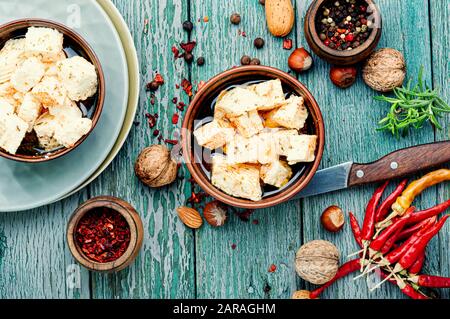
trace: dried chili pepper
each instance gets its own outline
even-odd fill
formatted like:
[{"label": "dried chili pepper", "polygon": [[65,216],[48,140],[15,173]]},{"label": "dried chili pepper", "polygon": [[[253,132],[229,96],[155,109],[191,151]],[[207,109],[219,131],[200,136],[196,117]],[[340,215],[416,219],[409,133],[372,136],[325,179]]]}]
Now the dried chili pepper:
[{"label": "dried chili pepper", "polygon": [[381,198],[383,193],[389,182],[387,180],[385,183],[376,189],[366,208],[366,214],[364,220],[362,231],[361,235],[363,244],[368,247],[368,243],[372,238],[374,234],[375,224],[375,220],[376,208]]},{"label": "dried chili pepper", "polygon": [[389,278],[388,275],[383,272],[379,272],[380,276],[384,279],[386,279],[391,283],[399,287],[403,294],[413,299],[422,300],[428,299],[430,298],[417,291],[410,285],[406,283],[403,281],[399,281],[392,278]]},{"label": "dried chili pepper", "polygon": [[193,95],[192,92],[192,85],[189,80],[188,80],[184,78],[181,83],[181,85],[186,94],[190,97]]},{"label": "dried chili pepper", "polygon": [[410,219],[407,224],[413,224],[423,220],[431,217],[436,216],[443,212],[450,207],[450,198],[449,200],[433,207],[422,211],[420,211],[413,213]]},{"label": "dried chili pepper", "polygon": [[391,209],[392,205],[401,194],[405,188],[407,184],[408,179],[404,179],[397,187],[382,203],[377,210],[376,215],[376,221],[378,222],[382,220],[389,212]]},{"label": "dried chili pepper", "polygon": [[350,211],[349,215],[351,228],[355,239],[360,247],[364,246],[362,245],[361,230],[357,220],[355,216]]},{"label": "dried chili pepper", "polygon": [[429,275],[418,275],[416,276],[410,277],[409,280],[410,281],[422,287],[437,288],[450,288],[450,278],[446,277],[435,276]]},{"label": "dried chili pepper", "polygon": [[425,250],[423,250],[418,258],[414,263],[408,270],[409,273],[411,274],[415,274],[419,273],[422,269],[423,265],[425,261]]},{"label": "dried chili pepper", "polygon": [[130,229],[128,223],[121,214],[114,210],[106,208],[94,209],[86,213],[80,220],[77,225],[75,235],[75,239],[81,250],[87,258],[100,263],[104,263],[114,261],[124,254],[128,247],[130,242]]}]

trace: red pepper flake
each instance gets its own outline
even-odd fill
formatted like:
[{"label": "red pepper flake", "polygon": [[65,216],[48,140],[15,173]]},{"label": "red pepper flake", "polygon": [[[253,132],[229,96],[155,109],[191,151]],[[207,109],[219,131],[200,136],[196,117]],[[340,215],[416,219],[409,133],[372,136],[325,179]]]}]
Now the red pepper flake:
[{"label": "red pepper flake", "polygon": [[155,129],[153,132],[153,136],[155,137],[159,135],[159,133],[160,133],[158,129]]},{"label": "red pepper flake", "polygon": [[129,245],[131,236],[129,226],[126,220],[121,214],[114,210],[107,208],[97,208],[86,213],[80,220],[77,225],[75,233],[75,240],[81,250],[87,258],[100,263],[110,262],[116,260],[125,253]]},{"label": "red pepper flake", "polygon": [[258,225],[259,224],[259,220],[257,219],[255,219],[251,222],[255,225]]},{"label": "red pepper flake", "polygon": [[176,59],[180,57],[180,54],[178,49],[174,44],[171,49],[174,56],[174,59]]},{"label": "red pepper flake", "polygon": [[192,92],[192,85],[188,80],[184,78],[181,83],[181,85],[186,94],[190,97],[193,95]]},{"label": "red pepper flake", "polygon": [[177,107],[180,111],[184,111],[185,103],[181,101],[177,104],[176,108]]},{"label": "red pepper flake", "polygon": [[177,123],[178,125],[179,115],[176,113],[174,113],[172,117],[172,124],[176,125]]},{"label": "red pepper flake", "polygon": [[163,85],[164,84],[164,80],[161,74],[159,73],[158,72],[155,76],[154,81],[160,85]]},{"label": "red pepper flake", "polygon": [[203,85],[207,84],[203,81],[200,81],[198,84],[198,90],[199,90],[205,86]]},{"label": "red pepper flake", "polygon": [[145,116],[147,119],[148,123],[151,129],[152,128],[156,125],[156,118],[158,118],[153,115],[149,113],[146,113]]},{"label": "red pepper flake", "polygon": [[180,87],[180,85],[179,84],[175,84],[176,89],[179,89]]},{"label": "red pepper flake", "polygon": [[196,42],[194,41],[189,41],[191,42],[184,43],[180,43],[180,47],[186,52],[184,53],[192,53],[192,52],[196,45]]},{"label": "red pepper flake", "polygon": [[246,32],[239,29],[238,31],[238,35],[243,37],[247,37]]},{"label": "red pepper flake", "polygon": [[237,246],[235,246],[237,245],[233,243],[231,246],[232,249],[235,250]]},{"label": "red pepper flake", "polygon": [[174,145],[178,144],[178,140],[170,139],[165,139],[165,141],[164,139],[165,143],[169,144]]},{"label": "red pepper flake", "polygon": [[203,19],[203,20],[205,23],[209,22],[209,17],[207,16],[206,15]]},{"label": "red pepper flake", "polygon": [[268,272],[273,273],[275,272],[277,268],[276,265],[272,264],[272,266],[271,264],[268,270]]},{"label": "red pepper flake", "polygon": [[283,49],[287,50],[291,50],[292,48],[292,39],[286,38],[283,41]]}]

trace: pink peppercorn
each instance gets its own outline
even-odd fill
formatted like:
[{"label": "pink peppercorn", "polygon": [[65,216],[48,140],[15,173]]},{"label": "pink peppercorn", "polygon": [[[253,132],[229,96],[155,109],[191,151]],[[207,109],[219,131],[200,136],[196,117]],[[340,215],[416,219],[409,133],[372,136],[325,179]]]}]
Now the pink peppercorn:
[{"label": "pink peppercorn", "polygon": [[329,46],[330,42],[329,38],[328,40],[327,38],[324,42],[325,45],[328,46]]}]

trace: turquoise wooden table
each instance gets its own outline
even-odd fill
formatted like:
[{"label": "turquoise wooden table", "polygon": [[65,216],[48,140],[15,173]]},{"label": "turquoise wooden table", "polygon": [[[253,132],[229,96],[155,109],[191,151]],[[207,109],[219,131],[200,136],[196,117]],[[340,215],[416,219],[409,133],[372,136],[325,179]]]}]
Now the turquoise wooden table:
[{"label": "turquoise wooden table", "polygon": [[[247,223],[232,215],[224,227],[216,229],[206,225],[197,231],[188,230],[179,220],[173,209],[185,203],[191,192],[187,177],[165,189],[154,190],[144,187],[134,176],[133,165],[139,151],[149,144],[157,143],[145,121],[145,112],[159,112],[158,128],[167,137],[175,133],[170,119],[176,108],[171,101],[174,96],[188,103],[188,98],[176,85],[185,77],[195,84],[239,63],[242,54],[258,57],[265,64],[288,71],[287,61],[290,51],[282,50],[282,39],[270,37],[265,26],[264,10],[257,0],[198,1],[178,0],[113,0],[129,25],[139,54],[142,82],[139,108],[136,120],[142,124],[134,127],[125,145],[111,166],[92,184],[74,196],[55,204],[30,211],[0,214],[0,298],[290,298],[292,291],[311,287],[295,275],[294,256],[301,244],[313,239],[325,239],[334,242],[341,251],[343,258],[356,249],[348,223],[342,232],[335,234],[326,233],[319,224],[319,216],[328,205],[337,204],[347,211],[352,211],[361,219],[367,201],[374,189],[373,185],[290,202],[280,206],[255,212]],[[373,92],[360,80],[348,90],[336,89],[328,79],[329,65],[316,57],[313,70],[298,77],[314,94],[323,112],[327,133],[322,168],[348,161],[367,162],[399,148],[433,141],[449,139],[449,118],[445,118],[443,131],[434,131],[430,126],[401,140],[375,131],[375,124],[387,110],[386,105],[372,101]],[[120,273],[108,275],[92,273],[81,269],[80,282],[74,286],[71,274],[74,262],[68,250],[65,239],[65,229],[69,216],[77,206],[88,198],[105,194],[119,196],[132,203],[141,214],[146,232],[142,251],[133,265]],[[450,100],[450,2],[446,0],[377,0],[384,19],[383,35],[379,46],[399,49],[406,57],[409,75],[415,77],[423,64],[427,80],[442,91],[446,100]],[[348,278],[334,285],[323,298],[404,298],[397,288],[387,284],[370,294],[364,280],[356,281]],[[450,224],[445,228],[427,251],[426,272],[450,277]],[[193,53],[206,59],[205,66],[187,66],[181,59],[174,61],[171,49],[173,45],[190,40],[180,25],[190,18],[195,26],[190,38],[198,43]],[[296,46],[306,46],[303,30],[303,18],[310,1],[296,0],[296,26],[289,36]],[[417,200],[420,208],[429,207],[450,197],[450,190],[448,184],[430,189]],[[156,94],[156,104],[152,105],[144,86],[154,75],[155,70],[163,75],[166,82]],[[229,18],[233,12],[239,12],[243,18],[240,26],[230,25]],[[253,47],[253,39],[260,36],[266,40],[265,48],[258,50]],[[149,20],[148,33],[144,33],[145,19]],[[442,298],[450,298],[449,290],[442,292]],[[275,273],[267,271],[272,264],[277,266]],[[239,30],[246,32],[247,38],[239,34]]]}]

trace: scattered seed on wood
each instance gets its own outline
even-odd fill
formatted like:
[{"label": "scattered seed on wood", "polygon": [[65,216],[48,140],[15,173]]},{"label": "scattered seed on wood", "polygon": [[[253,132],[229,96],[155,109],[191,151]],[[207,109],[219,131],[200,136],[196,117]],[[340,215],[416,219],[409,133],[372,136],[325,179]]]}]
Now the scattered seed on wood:
[{"label": "scattered seed on wood", "polygon": [[259,37],[254,40],[254,45],[257,49],[261,49],[264,45],[265,43],[264,39],[263,39]]},{"label": "scattered seed on wood", "polygon": [[199,57],[197,60],[197,65],[199,66],[203,66],[205,62],[205,58],[203,57]]},{"label": "scattered seed on wood", "polygon": [[251,61],[251,58],[249,56],[245,55],[243,56],[242,56],[240,61],[241,63],[241,65],[249,65]]},{"label": "scattered seed on wood", "polygon": [[187,20],[188,21],[184,21],[183,24],[183,29],[188,32],[191,32],[193,29],[193,24],[192,22]]},{"label": "scattered seed on wood", "polygon": [[230,22],[235,25],[236,25],[240,24],[241,20],[241,18],[240,14],[236,13],[233,13],[230,17]]}]

